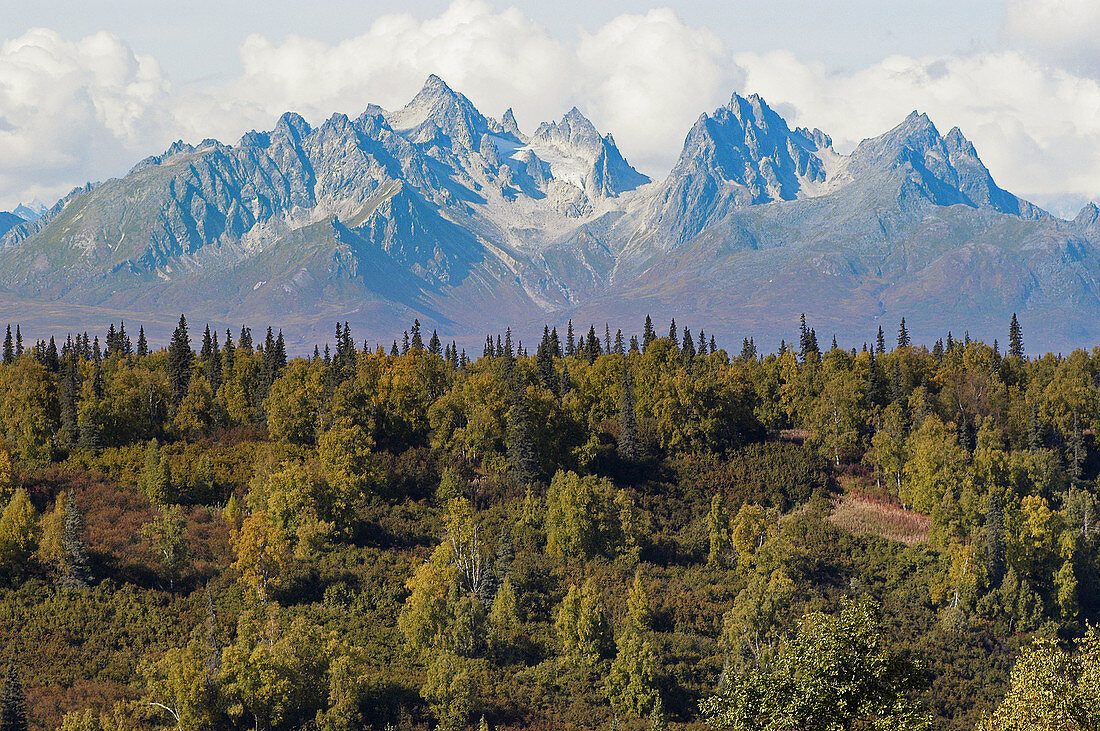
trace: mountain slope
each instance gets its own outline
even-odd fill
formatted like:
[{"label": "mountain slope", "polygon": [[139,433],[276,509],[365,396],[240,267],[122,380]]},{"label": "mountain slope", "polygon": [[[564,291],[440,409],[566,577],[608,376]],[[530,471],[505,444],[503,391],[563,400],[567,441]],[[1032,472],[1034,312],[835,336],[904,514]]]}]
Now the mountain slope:
[{"label": "mountain slope", "polygon": [[1013,311],[1047,325],[1030,344],[1058,348],[1100,338],[1100,209],[1087,207],[1073,222],[1061,221],[998,186],[970,143],[957,128],[942,136],[927,116],[915,113],[887,132],[842,155],[821,130],[792,129],[761,97],[739,97],[695,122],[671,174],[656,184],[632,167],[613,142],[576,108],[525,135],[510,109],[498,120],[483,115],[470,100],[433,75],[408,104],[394,112],[371,105],[355,119],[338,113],[315,127],[289,112],[268,132],[250,132],[232,147],[209,139],[195,146],[180,142],[135,166],[127,176],[77,190],[34,221],[17,220],[0,232],[0,296],[30,309],[75,305],[140,316],[184,311],[219,322],[272,321],[283,325],[293,345],[305,347],[328,336],[332,320],[347,320],[364,337],[386,342],[416,316],[449,339],[478,343],[482,332],[519,324],[537,334],[545,322],[609,320],[630,328],[650,312],[692,324],[731,342],[747,335],[780,340],[803,310],[851,344],[904,317],[923,338],[968,328],[977,336],[997,336]]}]

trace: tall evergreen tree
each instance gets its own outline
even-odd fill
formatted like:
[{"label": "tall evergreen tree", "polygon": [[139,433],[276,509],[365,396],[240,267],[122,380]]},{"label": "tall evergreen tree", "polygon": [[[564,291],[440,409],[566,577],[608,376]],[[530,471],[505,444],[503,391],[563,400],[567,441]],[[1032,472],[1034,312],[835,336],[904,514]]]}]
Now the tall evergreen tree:
[{"label": "tall evergreen tree", "polygon": [[600,342],[594,330],[594,325],[591,325],[585,346],[585,357],[589,363],[593,363],[601,354],[601,347]]},{"label": "tall evergreen tree", "polygon": [[669,333],[669,339],[672,341],[673,345],[679,345],[678,338],[678,333],[675,320],[673,317],[670,324]]},{"label": "tall evergreen tree", "polygon": [[26,704],[26,700],[15,661],[12,658],[9,662],[2,690],[0,694],[0,731],[27,731],[29,727]]},{"label": "tall evergreen tree", "polygon": [[1024,344],[1022,330],[1017,319],[1016,313],[1013,313],[1010,324],[1009,333],[1009,348],[1008,355],[1012,357],[1023,358],[1024,354]]},{"label": "tall evergreen tree", "polygon": [[77,589],[86,588],[90,580],[90,573],[88,552],[84,539],[84,521],[82,512],[76,505],[74,494],[71,490],[67,494],[61,543],[64,564],[61,583],[62,587]]},{"label": "tall evergreen tree", "polygon": [[[275,342],[273,357],[274,373],[276,377],[287,367],[287,356],[284,337],[281,328]],[[351,348],[352,360],[354,360],[354,346]]]},{"label": "tall evergreen tree", "polygon": [[251,354],[254,350],[254,344],[251,329],[242,325],[241,332],[238,341],[238,347],[244,354]]},{"label": "tall evergreen tree", "polygon": [[882,355],[885,351],[885,339],[884,332],[881,326],[879,326],[876,341],[876,346],[877,354]]},{"label": "tall evergreen tree", "polygon": [[648,347],[650,343],[657,339],[650,315],[647,314],[644,327],[643,334],[642,345],[643,349]]},{"label": "tall evergreen tree", "polygon": [[565,352],[565,357],[572,357],[576,355],[576,349],[574,331],[571,320],[568,320],[567,333]]},{"label": "tall evergreen tree", "polygon": [[58,374],[60,369],[60,359],[55,339],[52,335],[46,349],[45,358],[45,364],[49,372],[53,374]]},{"label": "tall evergreen tree", "polygon": [[618,329],[616,335],[614,349],[615,354],[624,355],[624,344],[623,335],[621,329]]},{"label": "tall evergreen tree", "polygon": [[557,385],[555,376],[553,347],[550,336],[549,328],[544,326],[544,333],[543,338],[536,351],[536,365],[540,379],[545,387],[555,391]]},{"label": "tall evergreen tree", "polygon": [[17,359],[22,356],[24,351],[23,342],[20,325],[17,323],[16,332],[16,336],[15,341],[16,345],[15,354]]},{"label": "tall evergreen tree", "polygon": [[187,394],[190,383],[192,366],[194,359],[194,354],[191,347],[185,316],[181,314],[181,318],[175,330],[168,349],[166,365],[170,391],[173,405],[178,405],[183,398]]},{"label": "tall evergreen tree", "polygon": [[126,332],[124,321],[120,321],[120,328],[118,332],[118,341],[121,355],[127,357],[133,354],[133,347],[129,336]]},{"label": "tall evergreen tree", "polygon": [[7,327],[7,331],[3,347],[3,365],[11,365],[15,359],[15,354],[13,338],[10,323]]},{"label": "tall evergreen tree", "polygon": [[442,354],[441,342],[438,336],[437,331],[433,329],[432,336],[430,340],[428,349],[431,354],[438,355]]},{"label": "tall evergreen tree", "polygon": [[137,346],[137,356],[142,357],[149,355],[149,348],[144,331],[143,326],[139,326],[139,334]]},{"label": "tall evergreen tree", "polygon": [[204,370],[206,377],[215,393],[220,388],[223,378],[223,373],[222,368],[223,362],[222,355],[219,345],[217,331],[213,331],[212,335],[210,356],[205,365]]},{"label": "tall evergreen tree", "polygon": [[683,329],[682,348],[682,356],[685,364],[690,366],[694,359],[696,354],[695,346],[689,329],[685,326]]},{"label": "tall evergreen tree", "polygon": [[528,484],[537,478],[537,462],[533,438],[531,432],[525,396],[519,377],[514,377],[512,389],[512,404],[508,414],[507,447],[508,460],[512,475],[518,484]]},{"label": "tall evergreen tree", "polygon": [[897,347],[900,348],[905,348],[910,347],[911,343],[910,337],[906,325],[904,316],[902,317],[898,328]]},{"label": "tall evergreen tree", "polygon": [[230,380],[233,378],[233,373],[235,368],[236,354],[236,348],[233,341],[230,329],[227,328],[225,338],[226,338],[222,353],[222,369],[223,379]]},{"label": "tall evergreen tree", "polygon": [[411,332],[411,348],[415,350],[420,351],[424,349],[424,346],[421,333],[421,326],[418,319],[414,319],[414,323]]}]

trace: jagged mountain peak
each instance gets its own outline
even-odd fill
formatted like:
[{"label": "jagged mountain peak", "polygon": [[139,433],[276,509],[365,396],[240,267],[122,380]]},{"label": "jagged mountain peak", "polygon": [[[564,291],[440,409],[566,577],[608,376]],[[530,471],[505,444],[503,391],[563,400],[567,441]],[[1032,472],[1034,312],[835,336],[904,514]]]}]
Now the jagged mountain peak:
[{"label": "jagged mountain peak", "polygon": [[611,134],[602,135],[592,122],[574,105],[559,121],[541,123],[528,141],[529,148],[541,159],[548,163],[553,177],[584,190],[590,199],[612,197],[650,182],[648,177],[640,173],[627,162],[618,149]]},{"label": "jagged mountain peak", "polygon": [[435,130],[449,138],[467,151],[475,150],[482,135],[490,130],[489,122],[465,95],[451,89],[439,76],[431,74],[417,94],[404,108],[387,116],[387,121],[394,130],[410,133],[414,137],[423,140]]},{"label": "jagged mountain peak", "polygon": [[861,142],[851,156],[850,170],[866,181],[879,180],[895,171],[903,171],[907,178],[900,191],[903,202],[912,193],[937,205],[963,204],[971,207],[986,208],[1026,218],[1040,218],[1050,216],[1046,212],[1000,188],[980,158],[974,145],[966,138],[958,127],[954,127],[943,137],[927,114],[914,111],[895,127],[882,135]]},{"label": "jagged mountain peak", "polygon": [[312,131],[310,125],[300,114],[288,111],[281,115],[274,129],[275,134],[285,136],[297,142],[299,142]]},{"label": "jagged mountain peak", "polygon": [[26,221],[34,221],[41,217],[48,209],[40,200],[36,199],[29,204],[21,203],[11,212]]},{"label": "jagged mountain peak", "polygon": [[533,138],[562,149],[567,149],[587,154],[594,160],[601,152],[604,140],[594,124],[574,105],[558,122],[544,122],[536,129]]},{"label": "jagged mountain peak", "polygon": [[815,153],[829,138],[821,132],[815,144],[813,133],[792,132],[784,119],[756,93],[745,97],[735,93],[728,104],[699,117],[687,136],[680,158],[665,182],[650,215],[650,226],[669,229],[675,240],[680,241],[699,233],[708,221],[740,206],[795,199],[818,191],[826,182],[828,175],[825,161]]},{"label": "jagged mountain peak", "polygon": [[1089,201],[1081,210],[1074,219],[1075,222],[1084,223],[1094,223],[1100,215],[1100,209],[1095,202]]},{"label": "jagged mountain peak", "polygon": [[501,120],[501,130],[506,134],[510,134],[518,139],[524,139],[514,115],[513,109],[510,106],[504,113]]}]

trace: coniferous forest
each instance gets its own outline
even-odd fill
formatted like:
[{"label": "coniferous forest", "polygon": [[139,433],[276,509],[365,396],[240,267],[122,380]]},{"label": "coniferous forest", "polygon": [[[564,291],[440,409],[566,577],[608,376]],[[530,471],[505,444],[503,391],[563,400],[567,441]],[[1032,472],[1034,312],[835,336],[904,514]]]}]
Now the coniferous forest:
[{"label": "coniferous forest", "polygon": [[765,355],[751,339],[725,350],[704,332],[652,323],[544,331],[537,345],[494,333],[472,354],[414,325],[390,345],[367,347],[343,324],[307,357],[289,357],[281,334],[202,330],[181,319],[170,344],[157,350],[125,325],[25,344],[20,326],[7,328],[0,377],[0,729],[569,729],[1093,729],[1100,728],[1100,523],[1097,508],[1100,349],[1029,357],[1017,318],[1006,324],[1007,347],[946,335],[932,346],[911,343],[905,323],[853,350],[823,346],[805,319],[791,326],[798,340]]}]

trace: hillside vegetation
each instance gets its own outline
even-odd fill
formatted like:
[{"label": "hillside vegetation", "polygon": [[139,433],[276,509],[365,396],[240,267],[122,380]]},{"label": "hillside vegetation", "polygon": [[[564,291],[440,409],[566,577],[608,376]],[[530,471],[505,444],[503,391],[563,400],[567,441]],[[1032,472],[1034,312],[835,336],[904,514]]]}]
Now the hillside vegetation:
[{"label": "hillside vegetation", "polygon": [[144,338],[112,325],[103,342],[86,334],[30,345],[8,332],[0,373],[0,667],[7,669],[0,699],[0,728],[49,729],[704,729],[1097,729],[1100,640],[1088,629],[1100,612],[1095,431],[1100,425],[1100,350],[1028,359],[1014,319],[1007,352],[967,338],[913,346],[903,324],[889,350],[883,335],[862,350],[822,349],[804,323],[799,344],[764,356],[747,340],[732,353],[674,323],[658,338],[649,319],[638,335],[546,331],[537,347],[523,348],[508,334],[490,336],[476,359],[414,327],[389,349],[361,350],[344,324],[313,357],[288,359],[280,333],[205,333],[193,343],[182,317],[170,347],[151,352]]}]

